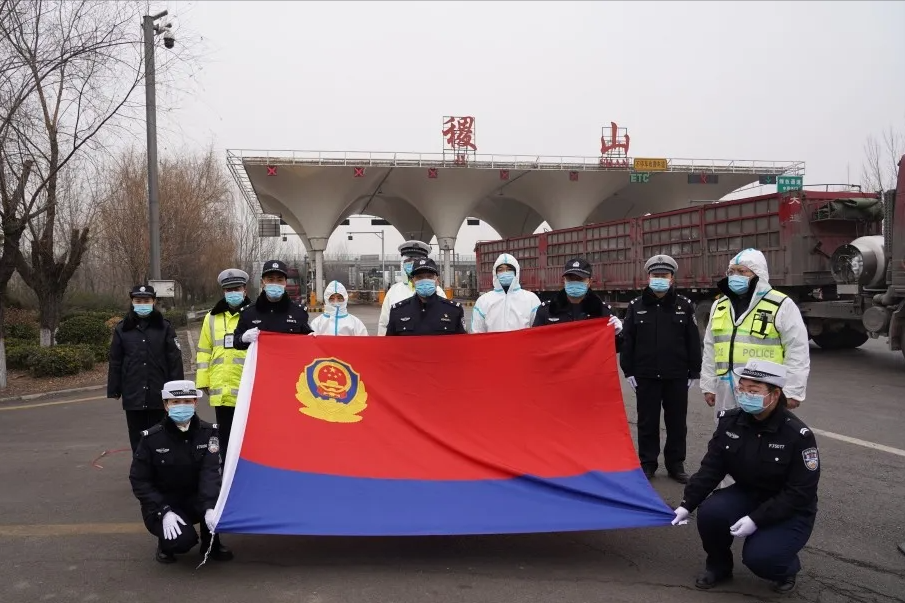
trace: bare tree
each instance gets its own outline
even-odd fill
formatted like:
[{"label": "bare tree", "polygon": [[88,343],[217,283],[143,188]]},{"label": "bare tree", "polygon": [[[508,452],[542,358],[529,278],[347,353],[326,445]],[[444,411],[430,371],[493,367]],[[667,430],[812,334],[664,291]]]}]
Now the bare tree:
[{"label": "bare tree", "polygon": [[866,191],[879,192],[894,189],[896,185],[898,173],[898,163],[901,157],[905,152],[905,128],[898,130],[891,126],[885,130],[880,138],[870,135],[865,144],[865,160],[862,170],[862,189]]}]

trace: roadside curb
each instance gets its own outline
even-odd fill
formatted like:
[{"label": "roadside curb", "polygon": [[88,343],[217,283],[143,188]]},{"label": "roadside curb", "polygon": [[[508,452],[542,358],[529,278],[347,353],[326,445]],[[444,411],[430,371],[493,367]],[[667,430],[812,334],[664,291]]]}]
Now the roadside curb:
[{"label": "roadside curb", "polygon": [[[4,398],[0,398],[0,404],[23,401],[31,401],[46,398],[61,396],[78,393],[98,390],[102,390],[106,388],[106,384],[97,384],[99,385],[88,386],[30,394],[26,394]],[[185,374],[186,378],[196,375],[194,371],[190,371]]]}]

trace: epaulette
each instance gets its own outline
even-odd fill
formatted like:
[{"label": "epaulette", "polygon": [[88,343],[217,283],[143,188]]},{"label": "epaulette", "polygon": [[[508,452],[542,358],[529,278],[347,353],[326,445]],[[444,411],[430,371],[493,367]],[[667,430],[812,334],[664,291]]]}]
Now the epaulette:
[{"label": "epaulette", "polygon": [[141,436],[147,436],[158,433],[162,428],[162,424],[156,424],[148,429],[141,432]]},{"label": "epaulette", "polygon": [[453,305],[457,307],[461,307],[460,303],[453,300],[450,300],[446,298],[438,298],[445,302],[452,305]]},{"label": "epaulette", "polygon": [[794,430],[799,432],[800,436],[806,438],[811,434],[811,431],[799,417],[789,414],[787,414],[785,423],[789,424],[790,428]]},{"label": "epaulette", "polygon": [[723,410],[719,411],[718,416],[717,414],[718,419],[726,418],[738,415],[742,410],[739,408],[732,408],[734,409]]},{"label": "epaulette", "polygon": [[548,302],[542,302],[540,305],[540,307],[544,307],[546,306]]}]

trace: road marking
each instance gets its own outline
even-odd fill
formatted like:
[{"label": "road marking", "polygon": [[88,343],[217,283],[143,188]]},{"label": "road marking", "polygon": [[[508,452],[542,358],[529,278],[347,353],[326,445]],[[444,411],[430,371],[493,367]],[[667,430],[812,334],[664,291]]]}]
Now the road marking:
[{"label": "road marking", "polygon": [[94,396],[96,397],[82,398],[78,399],[49,402],[12,406],[0,406],[0,411],[22,410],[40,407],[86,402],[91,401],[104,400],[108,399],[104,396]]},{"label": "road marking", "polygon": [[0,525],[0,538],[7,537],[45,537],[68,536],[97,535],[114,535],[147,533],[145,526],[140,523],[88,523],[84,524],[14,525]]},{"label": "road marking", "polygon": [[813,433],[833,439],[879,451],[885,452],[903,457],[905,457],[905,450],[900,449],[843,435],[818,429],[810,429]]}]

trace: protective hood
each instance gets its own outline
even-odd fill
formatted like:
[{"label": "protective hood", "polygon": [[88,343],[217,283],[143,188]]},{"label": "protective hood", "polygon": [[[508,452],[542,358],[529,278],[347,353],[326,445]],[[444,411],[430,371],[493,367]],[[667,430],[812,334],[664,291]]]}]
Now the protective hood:
[{"label": "protective hood", "polygon": [[493,266],[493,284],[494,290],[502,292],[504,290],[497,277],[496,271],[499,266],[505,264],[513,266],[515,270],[515,276],[509,288],[509,292],[513,292],[520,289],[519,279],[520,277],[520,266],[516,258],[512,255],[504,253],[498,257]]},{"label": "protective hood", "polygon": [[[331,281],[325,288],[323,296],[324,302],[325,316],[335,316],[341,318],[347,315],[348,297],[347,291],[343,284],[338,281]],[[330,296],[338,293],[343,297],[343,301],[339,304],[335,304],[329,301]]]},{"label": "protective hood", "polygon": [[759,284],[769,285],[769,273],[766,259],[762,252],[753,248],[749,248],[741,251],[729,261],[729,265],[741,265],[746,267],[756,274],[759,280]]}]

